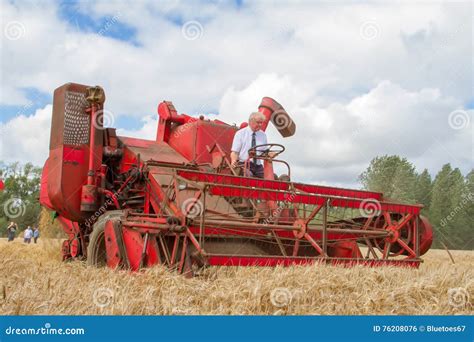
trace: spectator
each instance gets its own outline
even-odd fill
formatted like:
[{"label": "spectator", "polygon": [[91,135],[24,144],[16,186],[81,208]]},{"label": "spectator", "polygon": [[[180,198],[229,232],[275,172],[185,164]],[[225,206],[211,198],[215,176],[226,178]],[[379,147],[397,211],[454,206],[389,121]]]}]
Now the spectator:
[{"label": "spectator", "polygon": [[24,232],[24,243],[28,243],[28,245],[31,241],[31,239],[33,235],[33,231],[29,225],[26,230]]},{"label": "spectator", "polygon": [[38,227],[36,226],[35,226],[33,231],[33,235],[34,243],[36,244],[40,234],[39,231]]},{"label": "spectator", "polygon": [[13,241],[15,237],[17,228],[18,228],[16,224],[12,221],[7,228],[7,232],[8,242]]}]

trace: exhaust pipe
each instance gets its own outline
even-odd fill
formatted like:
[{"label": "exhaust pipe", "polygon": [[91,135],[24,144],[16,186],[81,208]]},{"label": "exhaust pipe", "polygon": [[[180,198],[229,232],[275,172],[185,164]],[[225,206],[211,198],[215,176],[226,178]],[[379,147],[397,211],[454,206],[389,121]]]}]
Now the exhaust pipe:
[{"label": "exhaust pipe", "polygon": [[262,125],[262,130],[265,131],[270,120],[277,129],[282,136],[286,138],[294,135],[296,130],[296,126],[294,122],[289,115],[285,110],[278,102],[273,99],[269,97],[263,97],[258,110],[267,118],[266,122]]}]

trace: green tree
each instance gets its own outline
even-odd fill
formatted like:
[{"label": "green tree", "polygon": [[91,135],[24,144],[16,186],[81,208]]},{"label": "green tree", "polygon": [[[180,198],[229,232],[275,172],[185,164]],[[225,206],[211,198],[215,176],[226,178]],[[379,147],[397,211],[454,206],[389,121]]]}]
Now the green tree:
[{"label": "green tree", "polygon": [[423,204],[426,209],[425,210],[426,212],[429,207],[431,202],[432,184],[432,180],[430,175],[427,169],[424,169],[422,173],[417,176],[415,187],[415,201],[420,204]]},{"label": "green tree", "polygon": [[40,211],[39,198],[39,194],[41,174],[41,168],[36,167],[29,163],[22,165],[18,163],[14,163],[7,165],[0,162],[0,176],[3,180],[5,185],[4,191],[0,192],[0,236],[4,236],[6,232],[6,228],[9,221],[13,221],[17,223],[22,231],[28,225],[33,225],[37,223]]},{"label": "green tree", "polygon": [[464,192],[462,195],[461,203],[463,207],[462,219],[461,226],[462,224],[463,243],[461,247],[463,249],[474,250],[474,170],[472,170],[465,176],[465,183]]},{"label": "green tree", "polygon": [[365,189],[382,192],[385,199],[395,200],[406,203],[420,203],[424,205],[423,215],[427,216],[434,229],[434,247],[439,248],[445,245],[453,249],[474,249],[473,227],[474,209],[474,170],[464,177],[458,168],[452,168],[450,164],[444,165],[433,181],[427,169],[420,174],[416,173],[413,165],[404,158],[397,156],[385,156],[374,158],[367,169],[358,177]]},{"label": "green tree", "polygon": [[439,248],[442,242],[452,249],[462,248],[465,243],[467,219],[467,201],[464,199],[467,193],[464,178],[458,168],[452,169],[451,164],[445,164],[436,176],[433,185],[432,197],[429,212],[429,218],[435,230],[436,237],[435,246]]},{"label": "green tree", "polygon": [[372,160],[368,168],[359,176],[359,180],[365,189],[373,191],[383,192],[385,199],[395,200],[407,203],[415,203],[415,186],[417,177],[414,166],[404,158],[397,156],[386,156],[377,157]]}]

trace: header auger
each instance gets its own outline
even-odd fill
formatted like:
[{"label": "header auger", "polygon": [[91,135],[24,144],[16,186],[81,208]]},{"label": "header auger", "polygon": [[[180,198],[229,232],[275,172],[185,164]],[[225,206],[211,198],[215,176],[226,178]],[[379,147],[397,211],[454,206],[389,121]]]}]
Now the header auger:
[{"label": "header auger", "polygon": [[[418,266],[432,243],[432,229],[428,220],[420,215],[421,205],[395,203],[385,200],[382,193],[299,183],[292,179],[290,165],[275,155],[271,159],[267,152],[257,157],[264,162],[264,179],[244,177],[230,167],[229,155],[234,134],[240,128],[220,121],[179,114],[171,102],[165,101],[158,105],[159,122],[155,141],[117,136],[115,128],[104,128],[102,124],[108,112],[104,109],[105,95],[102,88],[69,83],[55,89],[49,158],[44,165],[41,189],[41,204],[57,212],[57,218],[70,238],[62,244],[63,259],[86,259],[89,264],[138,270],[143,267],[161,264],[190,276],[206,265],[270,266],[320,263],[375,266],[380,265]],[[273,99],[264,97],[258,109],[266,118],[262,131],[271,121],[283,137],[292,137],[297,127],[283,107]],[[274,163],[285,164],[288,172],[277,176],[272,168]],[[278,144],[269,144],[266,149],[280,154],[285,148]]]}]

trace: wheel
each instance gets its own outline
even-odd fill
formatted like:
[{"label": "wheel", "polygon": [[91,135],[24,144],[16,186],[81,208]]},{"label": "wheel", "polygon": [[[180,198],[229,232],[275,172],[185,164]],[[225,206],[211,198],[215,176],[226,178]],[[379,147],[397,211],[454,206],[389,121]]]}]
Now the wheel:
[{"label": "wheel", "polygon": [[103,267],[107,265],[107,258],[105,242],[105,238],[104,231],[106,222],[110,220],[119,220],[123,218],[123,212],[119,210],[115,211],[110,211],[105,213],[101,216],[99,218],[93,227],[93,230],[89,237],[89,243],[87,247],[87,264],[93,266],[99,267]]}]

